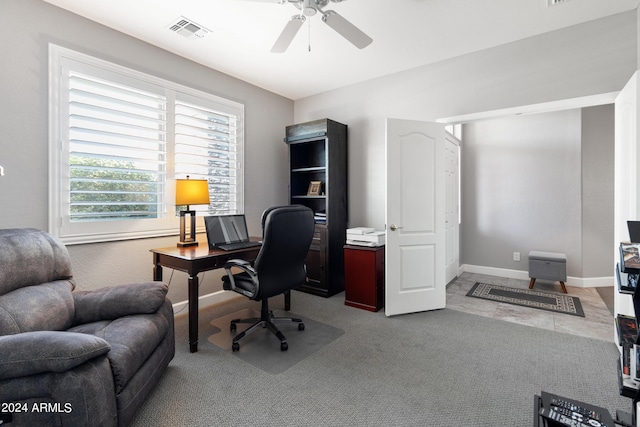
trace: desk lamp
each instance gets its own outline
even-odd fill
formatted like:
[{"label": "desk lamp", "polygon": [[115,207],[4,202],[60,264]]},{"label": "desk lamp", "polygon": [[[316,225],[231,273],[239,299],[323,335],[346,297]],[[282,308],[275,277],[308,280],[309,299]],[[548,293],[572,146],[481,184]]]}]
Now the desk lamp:
[{"label": "desk lamp", "polygon": [[[190,180],[188,175],[185,179],[176,179],[176,206],[186,205],[186,210],[180,212],[180,240],[177,244],[178,247],[193,246],[197,246],[198,242],[195,240],[196,220],[196,212],[190,209],[190,205],[194,205],[201,204],[208,205],[210,201],[208,186],[208,181],[205,179],[198,179]],[[189,237],[186,237],[185,218],[186,215],[190,215],[191,220],[190,223]]]}]

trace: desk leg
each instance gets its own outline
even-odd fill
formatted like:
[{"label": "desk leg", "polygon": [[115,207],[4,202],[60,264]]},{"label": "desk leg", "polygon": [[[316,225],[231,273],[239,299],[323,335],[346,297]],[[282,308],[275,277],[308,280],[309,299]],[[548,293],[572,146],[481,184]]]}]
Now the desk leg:
[{"label": "desk leg", "polygon": [[162,281],[163,273],[162,266],[158,264],[156,264],[154,265],[153,276],[153,280],[156,281]]},{"label": "desk leg", "polygon": [[198,351],[198,286],[199,287],[197,274],[194,276],[189,276],[188,281],[188,290],[189,312],[189,342],[190,352],[193,353]]}]

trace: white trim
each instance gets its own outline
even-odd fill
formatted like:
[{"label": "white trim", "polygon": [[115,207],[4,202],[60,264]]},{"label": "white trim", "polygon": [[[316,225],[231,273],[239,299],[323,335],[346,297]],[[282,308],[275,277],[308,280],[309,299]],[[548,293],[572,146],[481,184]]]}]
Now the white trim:
[{"label": "white trim", "polygon": [[[465,264],[460,267],[461,273],[464,272],[488,275],[523,280],[529,280],[528,271],[516,270]],[[612,287],[615,283],[615,279],[613,276],[607,277],[598,277],[582,278],[569,276],[564,284],[571,286],[584,288],[599,287]]]},{"label": "white trim", "polygon": [[[234,292],[230,292],[221,290],[198,297],[198,303],[199,309],[201,309],[229,301],[242,298],[242,296]],[[188,301],[183,301],[172,304],[175,316],[186,314],[189,312]]]},{"label": "white trim", "polygon": [[515,115],[532,114],[581,108],[602,105],[613,104],[619,92],[609,92],[600,94],[568,99],[509,108],[449,117],[435,120],[440,123],[451,124],[466,123]]}]

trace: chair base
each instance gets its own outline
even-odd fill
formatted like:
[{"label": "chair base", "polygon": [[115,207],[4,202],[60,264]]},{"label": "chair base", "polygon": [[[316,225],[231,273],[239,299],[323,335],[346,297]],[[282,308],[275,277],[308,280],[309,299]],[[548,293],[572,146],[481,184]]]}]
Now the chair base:
[{"label": "chair base", "polygon": [[287,317],[277,317],[273,316],[273,312],[269,310],[267,298],[262,300],[261,318],[235,319],[230,322],[230,331],[235,333],[238,323],[247,323],[252,324],[251,326],[234,337],[232,343],[232,351],[239,351],[240,346],[238,341],[260,328],[266,328],[280,340],[281,344],[281,351],[286,351],[288,348],[286,338],[282,332],[276,327],[275,322],[293,322],[298,324],[298,330],[301,331],[305,329],[305,326],[302,320],[303,319]]}]

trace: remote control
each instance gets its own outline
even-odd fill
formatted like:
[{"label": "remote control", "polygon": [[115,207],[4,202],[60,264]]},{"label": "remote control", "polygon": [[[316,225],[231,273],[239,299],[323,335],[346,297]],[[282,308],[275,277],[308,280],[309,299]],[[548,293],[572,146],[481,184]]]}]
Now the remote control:
[{"label": "remote control", "polygon": [[[598,427],[588,423],[584,423],[581,418],[580,420],[562,414],[553,409],[541,408],[539,414],[546,418],[564,426],[571,427]],[[581,414],[575,413],[579,416]],[[599,422],[595,420],[591,420],[594,421]]]},{"label": "remote control", "polygon": [[579,413],[584,416],[592,419],[597,421],[601,421],[600,416],[597,412],[586,409],[561,399],[552,398],[550,402],[551,405],[557,407],[565,409],[570,411]]}]

